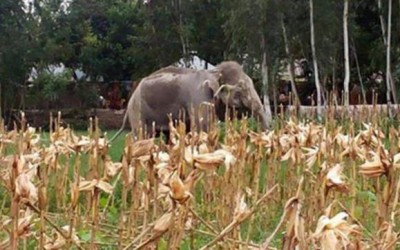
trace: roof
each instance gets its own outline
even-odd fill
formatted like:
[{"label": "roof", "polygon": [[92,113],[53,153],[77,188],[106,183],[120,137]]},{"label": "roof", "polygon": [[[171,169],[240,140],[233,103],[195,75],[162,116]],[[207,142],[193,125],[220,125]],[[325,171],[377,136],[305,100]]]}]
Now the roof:
[{"label": "roof", "polygon": [[213,69],[216,67],[203,59],[202,59],[196,55],[192,55],[189,59],[187,63],[188,64],[185,64],[185,60],[186,59],[182,58],[177,62],[173,64],[175,66],[184,68],[201,69]]}]

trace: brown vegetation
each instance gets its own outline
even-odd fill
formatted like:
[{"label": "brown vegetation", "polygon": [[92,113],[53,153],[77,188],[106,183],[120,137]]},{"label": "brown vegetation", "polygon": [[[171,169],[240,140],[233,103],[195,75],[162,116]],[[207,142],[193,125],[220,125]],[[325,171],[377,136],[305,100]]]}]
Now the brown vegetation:
[{"label": "brown vegetation", "polygon": [[[109,156],[110,146],[102,136],[95,121],[96,130],[86,135],[77,136],[71,129],[60,126],[58,117],[48,145],[40,143],[41,137],[32,127],[0,132],[0,145],[1,158],[0,167],[1,193],[4,198],[0,210],[0,249],[15,249],[19,246],[37,246],[41,249],[59,249],[73,247],[79,249],[100,249],[107,246],[116,249],[152,249],[157,246],[170,249],[186,248],[197,249],[210,249],[217,246],[223,249],[309,249],[383,249],[395,249],[399,236],[396,221],[399,211],[398,205],[400,188],[400,152],[399,128],[391,127],[385,132],[379,127],[376,119],[356,130],[354,123],[341,127],[332,119],[323,124],[297,122],[294,118],[280,121],[275,130],[260,133],[251,131],[247,120],[228,121],[224,130],[213,124],[208,132],[187,132],[184,124],[170,122],[170,145],[151,138],[142,138],[134,142],[127,136],[121,162],[113,162]],[[11,146],[16,147],[13,155],[6,149]],[[365,198],[365,193],[374,198]]]}]

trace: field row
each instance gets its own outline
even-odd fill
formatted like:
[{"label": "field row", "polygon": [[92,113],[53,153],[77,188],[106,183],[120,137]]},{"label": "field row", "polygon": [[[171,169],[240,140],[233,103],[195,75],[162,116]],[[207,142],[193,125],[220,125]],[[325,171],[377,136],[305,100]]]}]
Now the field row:
[{"label": "field row", "polygon": [[215,124],[206,132],[186,132],[185,124],[170,124],[170,144],[156,138],[141,139],[134,142],[129,135],[124,138],[122,156],[116,160],[109,155],[119,144],[110,144],[94,122],[92,131],[77,134],[72,129],[59,126],[59,118],[54,120],[55,128],[49,134],[48,142],[44,142],[44,135],[29,127],[0,133],[0,194],[2,198],[0,210],[0,249],[34,248],[47,249],[152,249],[209,249],[217,246],[223,249],[396,249],[400,229],[396,219],[399,215],[400,169],[400,130],[395,125],[378,121],[370,124],[344,123],[340,126],[330,123],[300,122],[293,119],[282,121],[272,130],[261,133],[254,130],[248,120],[228,121],[223,126]]}]

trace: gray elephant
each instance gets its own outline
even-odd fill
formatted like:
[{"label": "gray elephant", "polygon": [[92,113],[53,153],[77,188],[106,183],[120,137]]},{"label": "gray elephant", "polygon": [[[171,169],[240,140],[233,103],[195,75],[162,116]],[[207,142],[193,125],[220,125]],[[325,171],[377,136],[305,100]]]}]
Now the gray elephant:
[{"label": "gray elephant", "polygon": [[208,120],[206,108],[200,106],[204,104],[213,104],[221,102],[229,107],[247,107],[258,118],[261,123],[261,128],[264,130],[269,126],[270,120],[266,115],[264,108],[258,95],[254,87],[252,79],[246,74],[238,63],[231,61],[221,63],[211,70],[201,70],[173,67],[169,67],[163,68],[142,79],[137,88],[132,95],[127,105],[127,109],[121,129],[111,140],[112,141],[124,128],[128,117],[133,132],[136,133],[137,129],[146,127],[150,132],[154,123],[158,131],[164,131],[168,130],[169,119],[167,114],[171,114],[173,119],[178,119],[180,114],[184,111],[186,118],[194,117],[197,128],[205,128],[207,124]]}]

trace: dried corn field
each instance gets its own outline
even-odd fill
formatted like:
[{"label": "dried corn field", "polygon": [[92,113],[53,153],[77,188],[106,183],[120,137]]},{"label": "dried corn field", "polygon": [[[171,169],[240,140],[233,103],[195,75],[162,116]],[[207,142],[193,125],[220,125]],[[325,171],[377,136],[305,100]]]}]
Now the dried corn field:
[{"label": "dried corn field", "polygon": [[298,121],[294,118],[278,120],[274,130],[261,133],[252,131],[247,120],[226,122],[224,127],[213,124],[207,133],[186,132],[185,124],[170,122],[170,145],[152,137],[134,141],[127,135],[121,161],[113,162],[108,154],[111,146],[96,125],[94,130],[79,136],[70,129],[59,125],[59,117],[54,119],[55,127],[48,143],[42,143],[41,134],[33,128],[22,126],[21,130],[0,131],[0,196],[0,249],[156,249],[265,249],[397,249],[399,236],[400,149],[399,128],[394,126],[383,126],[383,120],[376,119],[367,124],[347,122],[339,126],[333,118],[322,123]]}]

